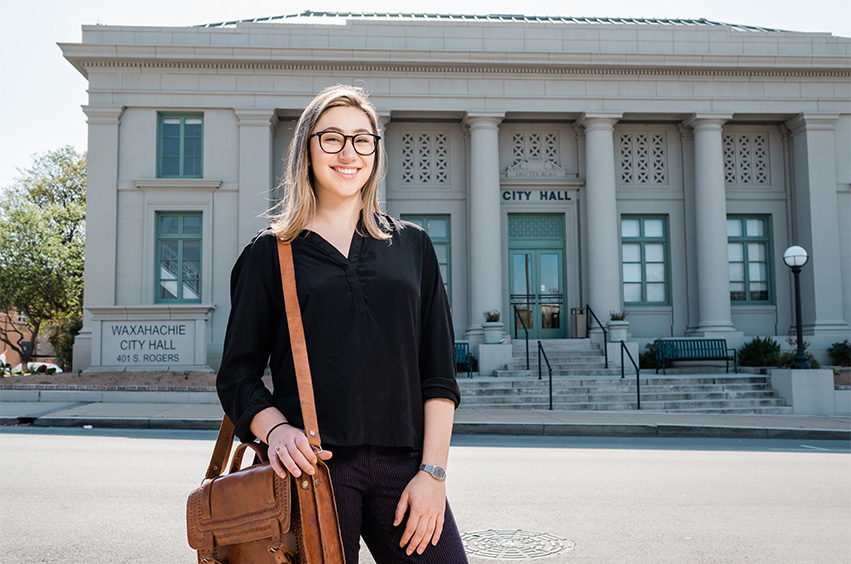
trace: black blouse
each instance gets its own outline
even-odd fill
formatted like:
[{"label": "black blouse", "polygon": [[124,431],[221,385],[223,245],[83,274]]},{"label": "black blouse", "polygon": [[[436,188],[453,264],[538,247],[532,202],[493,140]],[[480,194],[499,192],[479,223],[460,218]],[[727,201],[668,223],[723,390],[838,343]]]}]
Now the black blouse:
[{"label": "black blouse", "polygon": [[[368,445],[422,448],[425,400],[444,397],[458,404],[461,398],[455,377],[454,336],[450,312],[434,249],[426,233],[414,224],[388,218],[393,238],[383,241],[354,233],[348,258],[316,233],[304,231],[292,244],[297,289],[311,369],[320,433],[325,443],[333,445]],[[284,306],[275,235],[268,229],[260,232],[241,254],[231,274],[231,309],[216,387],[225,412],[235,424],[235,434],[245,442],[255,438],[248,428],[256,413],[275,405],[293,425],[303,428]],[[268,362],[272,374],[274,394],[265,387],[261,378]]]}]

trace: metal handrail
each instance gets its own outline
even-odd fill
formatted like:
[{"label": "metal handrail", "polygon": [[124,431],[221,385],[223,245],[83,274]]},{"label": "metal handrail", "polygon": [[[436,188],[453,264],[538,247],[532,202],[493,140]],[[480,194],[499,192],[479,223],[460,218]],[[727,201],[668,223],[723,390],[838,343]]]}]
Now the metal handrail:
[{"label": "metal handrail", "polygon": [[620,342],[621,366],[621,379],[625,378],[624,353],[625,350],[635,370],[636,378],[637,410],[640,410],[640,368],[633,358],[625,343],[622,339]]},{"label": "metal handrail", "polygon": [[538,351],[538,379],[542,381],[542,371],[541,358],[542,354],[547,365],[549,373],[549,410],[553,410],[553,386],[552,367],[547,357],[540,340],[537,341]]},{"label": "metal handrail", "polygon": [[[521,315],[520,314],[516,304],[512,304],[514,309],[516,319],[520,319],[519,320],[525,332],[526,352],[526,371],[530,370],[529,353],[529,332]],[[514,326],[515,332],[515,340],[517,337],[517,327],[515,322]]]},{"label": "metal handrail", "polygon": [[[605,368],[609,369],[608,364],[608,356],[606,348],[606,344],[608,341],[607,335],[607,331],[596,315],[591,308],[590,305],[586,304],[586,309],[591,315],[597,323],[603,332],[603,349],[605,360]],[[591,324],[590,319],[586,314],[586,334],[590,336],[590,330]]]}]

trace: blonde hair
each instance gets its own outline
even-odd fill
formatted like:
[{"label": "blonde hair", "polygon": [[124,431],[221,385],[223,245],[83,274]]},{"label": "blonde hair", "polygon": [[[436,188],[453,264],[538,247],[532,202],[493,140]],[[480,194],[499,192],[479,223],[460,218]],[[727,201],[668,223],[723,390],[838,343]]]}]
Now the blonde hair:
[{"label": "blonde hair", "polygon": [[[339,84],[323,89],[304,109],[298,121],[292,141],[289,146],[284,177],[278,188],[282,196],[280,201],[267,212],[273,232],[284,242],[292,242],[313,218],[316,211],[316,200],[310,163],[309,145],[311,132],[324,112],[333,107],[354,107],[363,111],[369,119],[374,133],[379,134],[378,120],[375,108],[369,100],[366,91],[358,87]],[[363,224],[368,234],[377,239],[389,239],[388,226],[380,212],[378,200],[378,187],[386,158],[383,146],[379,143],[372,172],[361,190],[363,206]]]}]

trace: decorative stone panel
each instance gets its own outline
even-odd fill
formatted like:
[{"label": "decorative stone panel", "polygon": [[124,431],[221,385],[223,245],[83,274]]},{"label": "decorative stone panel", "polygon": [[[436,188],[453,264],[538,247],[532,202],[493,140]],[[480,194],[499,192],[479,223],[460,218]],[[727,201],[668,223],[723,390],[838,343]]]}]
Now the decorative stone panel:
[{"label": "decorative stone panel", "polygon": [[445,187],[449,185],[449,133],[444,131],[416,131],[410,130],[402,133],[401,140],[401,186],[426,186]]},{"label": "decorative stone panel", "polygon": [[667,142],[665,132],[624,132],[619,135],[620,184],[635,186],[664,186],[668,184]]},{"label": "decorative stone panel", "polygon": [[559,163],[559,145],[558,132],[554,131],[544,132],[539,132],[517,131],[512,134],[512,167],[523,161],[546,161],[554,163]]},{"label": "decorative stone panel", "polygon": [[724,133],[723,143],[725,181],[727,185],[748,186],[770,186],[768,139],[767,133],[736,133]]},{"label": "decorative stone panel", "polygon": [[564,239],[564,217],[561,215],[534,214],[536,215],[509,215],[508,228],[508,233],[509,239]]}]

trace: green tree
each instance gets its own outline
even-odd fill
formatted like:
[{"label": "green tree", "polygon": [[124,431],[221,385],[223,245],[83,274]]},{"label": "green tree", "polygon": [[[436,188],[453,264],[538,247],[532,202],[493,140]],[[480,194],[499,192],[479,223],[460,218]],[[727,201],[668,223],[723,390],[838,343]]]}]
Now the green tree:
[{"label": "green tree", "polygon": [[[32,336],[31,340],[34,345],[40,332],[47,330],[54,339],[63,328],[78,326],[68,320],[81,319],[83,295],[83,279],[85,223],[86,156],[68,146],[34,156],[31,168],[19,171],[21,176],[0,195],[0,310],[10,315],[14,312],[23,313]],[[0,328],[0,339],[19,353],[25,366],[36,351],[22,347],[23,335]]]}]

